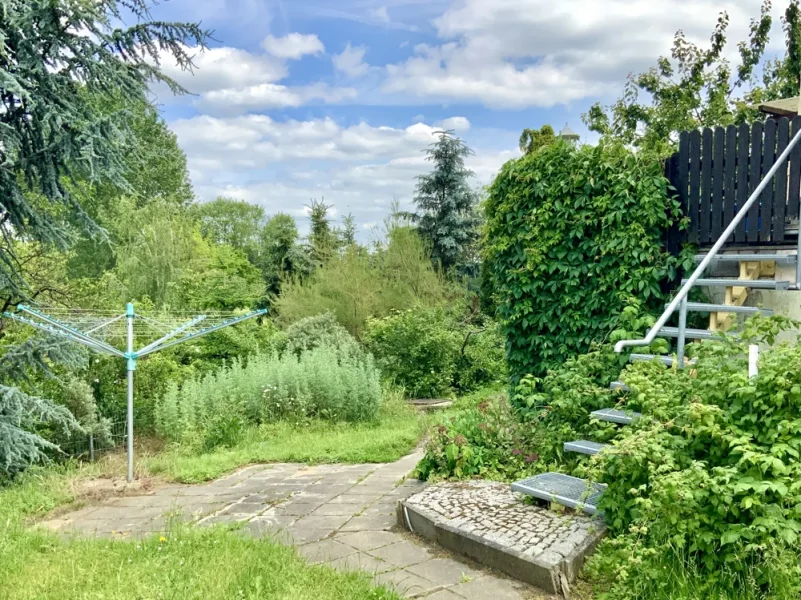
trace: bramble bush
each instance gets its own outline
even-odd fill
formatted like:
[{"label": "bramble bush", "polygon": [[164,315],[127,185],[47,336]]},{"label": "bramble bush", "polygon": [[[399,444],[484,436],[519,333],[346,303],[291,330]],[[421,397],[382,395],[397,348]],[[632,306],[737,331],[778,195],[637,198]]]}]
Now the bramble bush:
[{"label": "bramble bush", "polygon": [[614,537],[607,542],[594,567],[614,582],[609,598],[653,598],[666,593],[665,564],[696,574],[698,597],[717,597],[716,590],[757,586],[761,598],[796,598],[801,590],[801,566],[785,557],[798,553],[801,537],[801,346],[785,344],[761,351],[758,377],[748,379],[747,343],[771,343],[778,332],[790,324],[786,319],[750,320],[740,337],[697,345],[697,364],[684,370],[665,369],[656,364],[632,364],[621,376],[631,389],[627,406],[644,414],[632,426],[622,429],[616,444],[593,459],[592,477],[609,485],[600,503]]},{"label": "bramble bush", "polygon": [[378,371],[370,354],[357,357],[324,345],[297,356],[288,352],[281,356],[272,354],[252,356],[245,365],[239,359],[214,373],[185,381],[181,387],[172,383],[156,407],[157,432],[166,438],[175,441],[197,441],[205,449],[220,445],[233,445],[246,425],[285,419],[321,418],[336,421],[367,421],[375,418],[380,407],[382,390]]},{"label": "bramble bush", "polygon": [[[426,454],[419,468],[424,477],[460,478],[489,473],[493,477],[511,480],[549,469],[558,463],[569,468],[579,464],[576,455],[563,455],[563,443],[578,439],[594,439],[607,442],[617,431],[616,427],[591,422],[590,412],[613,405],[613,395],[609,388],[610,382],[616,379],[627,361],[627,355],[617,355],[613,349],[613,342],[637,335],[653,323],[653,317],[641,315],[636,303],[625,308],[619,320],[619,328],[610,334],[610,343],[596,347],[586,354],[568,359],[561,367],[552,370],[543,378],[527,376],[516,386],[513,401],[506,407],[479,410],[475,408],[464,411],[436,428],[426,448]],[[655,342],[653,350],[658,351],[665,341]]]},{"label": "bramble bush", "polygon": [[637,155],[622,146],[609,143],[578,147],[558,142],[537,152],[506,163],[492,184],[484,207],[487,221],[484,232],[484,272],[498,307],[497,315],[506,338],[507,357],[513,383],[528,374],[539,376],[608,338],[629,298],[633,296],[643,299],[645,309],[659,307],[666,297],[661,285],[677,276],[677,268],[685,262],[669,254],[663,246],[666,229],[682,222],[678,203],[670,196],[660,163]]},{"label": "bramble bush", "polygon": [[378,319],[369,319],[364,337],[364,343],[373,354],[384,376],[394,384],[404,388],[409,398],[434,398],[453,393],[454,389],[460,392],[468,392],[487,384],[504,382],[506,378],[503,341],[495,323],[488,319],[481,325],[462,323],[452,311],[442,307],[409,309]]}]

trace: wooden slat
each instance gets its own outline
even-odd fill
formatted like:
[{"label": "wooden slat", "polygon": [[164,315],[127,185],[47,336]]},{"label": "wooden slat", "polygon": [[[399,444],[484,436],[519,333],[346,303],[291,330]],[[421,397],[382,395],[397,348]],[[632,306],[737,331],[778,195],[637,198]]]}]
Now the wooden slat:
[{"label": "wooden slat", "polygon": [[[786,206],[787,196],[787,184],[788,164],[786,161],[779,166],[777,171],[775,184],[774,219],[772,237],[773,243],[783,243],[784,241]],[[776,158],[778,158],[786,148],[789,142],[789,119],[783,118],[778,122]]]},{"label": "wooden slat", "polygon": [[700,160],[701,144],[701,138],[699,130],[695,130],[689,133],[689,189],[687,205],[688,214],[690,219],[690,231],[689,242],[698,244],[700,240],[699,235],[699,210],[700,188],[701,158]]},{"label": "wooden slat", "polygon": [[[788,196],[786,216],[790,218],[798,218],[799,214],[799,198],[801,195],[801,142],[792,151],[790,159]],[[801,116],[793,117],[792,124],[792,134],[794,137],[801,128]]]},{"label": "wooden slat", "polygon": [[[726,228],[733,219],[734,214],[734,207],[736,199],[736,166],[737,144],[737,126],[731,125],[726,129],[725,152],[725,169],[723,215],[723,227]],[[734,238],[732,235],[727,242],[731,242]]]},{"label": "wooden slat", "polygon": [[[761,155],[763,139],[763,124],[760,122],[754,122],[751,127],[751,149],[749,167],[748,197],[752,194],[758,185],[761,179]],[[759,214],[759,200],[756,200],[748,211],[746,227],[747,237],[748,242],[756,242],[759,238],[759,228],[758,224]]]},{"label": "wooden slat", "polygon": [[[770,241],[773,221],[774,187],[775,176],[769,181],[760,198],[759,237],[759,241],[764,243]],[[764,177],[772,167],[775,161],[776,127],[776,121],[773,119],[769,119],[765,122],[764,129],[764,138],[762,152],[762,176]]]},{"label": "wooden slat", "polygon": [[[683,210],[683,204],[680,195],[679,170],[679,153],[675,152],[665,161],[665,176],[674,189],[668,190],[669,194],[681,204]],[[677,223],[672,223],[671,227],[667,230],[665,242],[667,250],[671,255],[678,256],[681,250],[681,245],[685,238],[684,232],[680,230]],[[662,285],[664,293],[668,293],[672,290],[671,282],[663,281]]]},{"label": "wooden slat", "polygon": [[[737,164],[737,173],[736,206],[735,215],[739,213],[747,200],[748,196],[748,164],[750,133],[750,129],[748,124],[744,123],[739,126],[738,137]],[[746,235],[745,220],[743,219],[738,224],[735,231],[735,243],[746,242]]]},{"label": "wooden slat", "polygon": [[689,166],[689,133],[686,131],[681,131],[679,137],[679,142],[678,163],[675,171],[676,177],[676,187],[682,210],[685,215],[689,214],[688,205]]},{"label": "wooden slat", "polygon": [[714,154],[712,162],[712,187],[711,210],[710,233],[710,241],[714,243],[719,238],[723,231],[723,199],[724,177],[724,162],[725,130],[721,127],[716,127],[714,133]]},{"label": "wooden slat", "polygon": [[715,239],[711,239],[711,203],[712,181],[713,136],[713,131],[709,128],[705,128],[702,133],[702,137],[701,182],[701,193],[699,203],[699,240],[701,244],[714,243]]}]

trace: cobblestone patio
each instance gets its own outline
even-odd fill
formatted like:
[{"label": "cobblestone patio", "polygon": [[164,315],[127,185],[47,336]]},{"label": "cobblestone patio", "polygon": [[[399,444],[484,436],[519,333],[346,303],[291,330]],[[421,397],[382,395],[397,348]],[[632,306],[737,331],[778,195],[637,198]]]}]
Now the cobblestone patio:
[{"label": "cobblestone patio", "polygon": [[295,545],[311,564],[323,563],[342,570],[362,570],[372,574],[376,583],[393,587],[406,597],[425,597],[434,600],[519,600],[545,597],[536,589],[455,558],[436,546],[399,531],[396,525],[398,502],[422,490],[424,485],[415,480],[404,480],[421,457],[414,453],[394,463],[382,465],[321,465],[273,464],[247,467],[221,479],[201,485],[171,485],[159,488],[149,495],[125,497],[90,506],[43,523],[44,527],[69,535],[90,535],[124,539],[164,532],[173,518],[204,526],[220,523],[242,522],[244,534],[256,537],[272,537],[283,543]]}]

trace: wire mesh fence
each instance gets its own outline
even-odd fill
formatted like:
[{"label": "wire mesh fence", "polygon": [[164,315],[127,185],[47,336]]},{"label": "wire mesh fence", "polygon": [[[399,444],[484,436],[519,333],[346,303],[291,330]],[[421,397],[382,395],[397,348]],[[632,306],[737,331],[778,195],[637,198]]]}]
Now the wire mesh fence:
[{"label": "wire mesh fence", "polygon": [[84,460],[94,460],[105,453],[123,447],[126,442],[126,414],[124,408],[104,418],[104,425],[102,433],[94,434],[74,434],[68,439],[58,443],[61,450],[67,456]]}]

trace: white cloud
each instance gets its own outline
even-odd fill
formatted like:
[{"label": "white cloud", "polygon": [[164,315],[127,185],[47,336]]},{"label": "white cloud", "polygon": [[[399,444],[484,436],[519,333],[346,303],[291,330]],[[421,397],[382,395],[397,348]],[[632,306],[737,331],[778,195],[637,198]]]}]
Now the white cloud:
[{"label": "white cloud", "polygon": [[162,52],[161,67],[162,71],[195,94],[202,94],[211,90],[238,87],[281,80],[287,75],[286,66],[280,61],[264,55],[257,55],[240,49],[228,47],[206,49],[204,52],[199,48],[186,48],[187,53],[192,56],[195,67],[192,71],[182,70],[172,57]]},{"label": "white cloud", "polygon": [[260,110],[285,108],[301,106],[315,100],[321,101],[325,103],[333,103],[355,98],[358,94],[354,88],[334,88],[321,83],[304,86],[297,86],[291,87],[279,84],[265,83],[243,88],[233,88],[216,90],[205,93],[197,103],[198,108],[216,114],[234,114]]},{"label": "white cloud", "polygon": [[469,130],[471,125],[469,120],[465,117],[459,116],[452,117],[439,121],[435,124],[439,129],[460,132]]},{"label": "white cloud", "polygon": [[389,23],[391,20],[386,6],[382,6],[371,10],[370,14],[379,21],[386,23]]},{"label": "white cloud", "polygon": [[325,52],[324,46],[316,34],[309,34],[291,33],[282,37],[276,37],[272,35],[268,35],[262,42],[262,47],[270,54],[277,57],[285,59],[299,59],[307,55],[312,55]]},{"label": "white cloud", "polygon": [[[435,124],[417,123],[405,128],[370,125],[366,123],[344,126],[329,118],[300,121],[277,121],[265,115],[246,115],[227,118],[202,116],[174,121],[171,125],[187,155],[196,191],[202,200],[222,195],[236,197],[264,206],[268,213],[289,212],[303,221],[302,207],[312,198],[324,197],[327,203],[335,205],[340,214],[353,213],[360,224],[381,222],[388,212],[393,198],[399,198],[408,209],[416,183],[416,177],[432,168],[423,151],[433,140],[442,123]],[[476,185],[487,184],[504,161],[516,155],[516,151],[477,148],[477,154],[468,159],[468,166],[476,172]],[[468,121],[461,116],[442,121],[466,125]]]},{"label": "white cloud", "polygon": [[705,45],[721,10],[727,10],[731,19],[728,38],[735,41],[746,37],[750,18],[758,14],[761,0],[654,0],[650,2],[635,2],[631,0],[573,0],[559,3],[548,0],[463,0],[456,2],[434,21],[441,44],[416,46],[414,55],[402,63],[387,66],[383,92],[425,102],[471,101],[502,108],[547,107],[586,98],[619,93],[622,81],[628,73],[645,70],[654,64],[658,56],[668,54],[676,30],[683,29],[689,39]]},{"label": "white cloud", "polygon": [[348,43],[341,54],[332,56],[332,62],[336,70],[341,72],[350,77],[359,77],[367,73],[370,68],[368,64],[364,62],[364,58],[366,51],[365,46],[353,47]]}]

